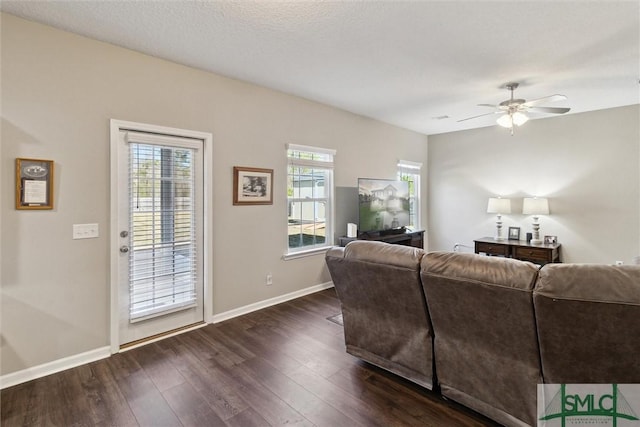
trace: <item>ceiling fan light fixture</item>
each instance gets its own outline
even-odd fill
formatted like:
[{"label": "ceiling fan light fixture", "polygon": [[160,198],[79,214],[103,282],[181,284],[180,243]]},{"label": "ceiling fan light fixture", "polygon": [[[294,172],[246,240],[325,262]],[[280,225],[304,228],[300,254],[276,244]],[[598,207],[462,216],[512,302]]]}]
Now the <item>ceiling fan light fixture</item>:
[{"label": "ceiling fan light fixture", "polygon": [[505,128],[512,128],[513,126],[513,119],[511,114],[505,114],[498,118],[497,120],[497,124]]},{"label": "ceiling fan light fixture", "polygon": [[505,114],[497,119],[497,124],[503,127],[508,128],[513,128],[513,126],[520,126],[527,122],[529,119],[524,113],[520,112],[513,113]]},{"label": "ceiling fan light fixture", "polygon": [[520,126],[527,122],[530,119],[523,113],[519,112],[515,112],[512,117],[512,120],[515,125]]},{"label": "ceiling fan light fixture", "polygon": [[520,86],[517,82],[505,84],[505,88],[510,91],[510,98],[496,105],[490,104],[477,104],[480,106],[492,107],[497,109],[497,111],[478,115],[458,120],[459,122],[495,114],[502,114],[496,121],[498,125],[505,128],[510,129],[512,136],[514,133],[514,126],[521,126],[526,123],[529,119],[526,112],[536,112],[556,114],[565,114],[571,110],[567,107],[552,107],[540,106],[539,104],[546,102],[553,102],[568,99],[565,95],[556,94],[528,101],[524,99],[514,98],[514,90]]}]

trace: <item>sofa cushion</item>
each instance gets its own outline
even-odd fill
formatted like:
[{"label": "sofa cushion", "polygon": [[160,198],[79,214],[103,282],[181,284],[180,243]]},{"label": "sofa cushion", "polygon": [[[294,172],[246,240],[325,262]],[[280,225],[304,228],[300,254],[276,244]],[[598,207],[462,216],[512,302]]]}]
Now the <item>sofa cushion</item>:
[{"label": "sofa cushion", "polygon": [[534,302],[536,313],[544,379],[546,383],[640,383],[640,364],[638,360],[640,353],[640,266],[617,266],[582,264],[548,264],[541,269],[534,292]]},{"label": "sofa cushion", "polygon": [[444,395],[506,425],[519,426],[535,424],[537,383],[542,382],[532,300],[532,292],[538,269],[534,264],[512,259],[451,252],[431,252],[422,259],[422,279],[435,337],[434,343],[436,375]]},{"label": "sofa cushion", "polygon": [[433,380],[432,333],[421,283],[419,265],[424,252],[420,249],[369,241],[353,241],[344,248],[331,248],[326,255],[326,261],[338,296],[342,306],[346,350],[351,354],[399,375],[425,387],[432,388]]}]

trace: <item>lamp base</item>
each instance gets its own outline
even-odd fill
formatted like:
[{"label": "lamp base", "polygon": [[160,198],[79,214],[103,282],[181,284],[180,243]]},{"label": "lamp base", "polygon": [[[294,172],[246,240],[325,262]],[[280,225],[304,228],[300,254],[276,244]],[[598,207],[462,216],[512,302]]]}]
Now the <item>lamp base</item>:
[{"label": "lamp base", "polygon": [[531,239],[529,243],[532,244],[541,244],[544,242],[540,239]]},{"label": "lamp base", "polygon": [[498,236],[494,237],[494,240],[506,240],[506,238],[501,236]]}]

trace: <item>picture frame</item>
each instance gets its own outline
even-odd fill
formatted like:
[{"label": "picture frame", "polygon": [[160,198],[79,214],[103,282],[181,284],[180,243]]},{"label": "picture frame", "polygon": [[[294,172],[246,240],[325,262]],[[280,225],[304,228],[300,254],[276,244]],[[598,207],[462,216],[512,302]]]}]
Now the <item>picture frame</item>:
[{"label": "picture frame", "polygon": [[273,169],[233,166],[233,205],[273,205]]},{"label": "picture frame", "polygon": [[556,244],[557,242],[557,236],[549,235],[545,235],[543,240],[544,244]]},{"label": "picture frame", "polygon": [[15,208],[18,210],[49,210],[53,209],[54,193],[54,160],[23,158],[16,158],[15,177]]},{"label": "picture frame", "polygon": [[520,232],[521,228],[519,227],[509,227],[508,230],[508,239],[511,240],[520,240]]}]

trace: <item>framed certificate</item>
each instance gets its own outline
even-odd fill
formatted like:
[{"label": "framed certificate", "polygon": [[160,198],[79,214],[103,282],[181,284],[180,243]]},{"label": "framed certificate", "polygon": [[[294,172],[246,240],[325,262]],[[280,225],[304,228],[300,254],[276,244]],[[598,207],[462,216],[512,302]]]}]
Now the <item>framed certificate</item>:
[{"label": "framed certificate", "polygon": [[53,209],[53,184],[54,162],[50,160],[16,158],[16,209],[22,210],[35,209]]}]

